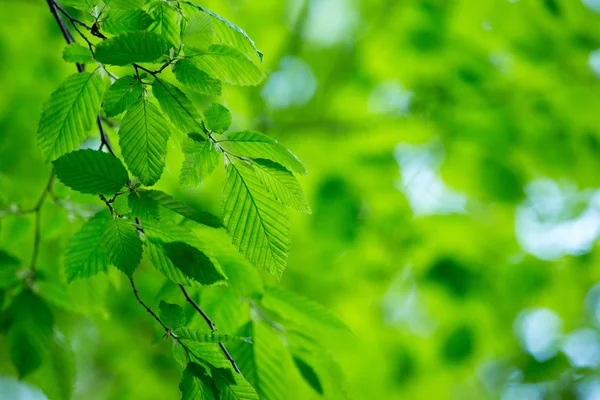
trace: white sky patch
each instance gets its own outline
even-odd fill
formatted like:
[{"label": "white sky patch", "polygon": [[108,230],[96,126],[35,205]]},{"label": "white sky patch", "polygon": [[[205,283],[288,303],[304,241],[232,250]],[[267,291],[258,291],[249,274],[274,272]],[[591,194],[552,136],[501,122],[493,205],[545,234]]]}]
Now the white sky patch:
[{"label": "white sky patch", "polygon": [[572,365],[579,368],[593,368],[600,365],[600,339],[597,331],[590,328],[586,328],[569,333],[564,340],[563,347],[563,351],[569,359],[571,364]]},{"label": "white sky patch", "polygon": [[[553,180],[539,180],[529,183],[526,188],[527,198],[517,209],[515,219],[515,227],[517,239],[525,251],[541,259],[548,260],[555,260],[565,255],[581,255],[590,251],[600,232],[600,191],[593,192],[585,191],[579,192],[573,187],[560,188]],[[571,208],[575,207],[577,202],[587,201],[587,206],[582,212],[575,216],[568,217]]]},{"label": "white sky patch", "polygon": [[415,145],[403,143],[397,145],[394,154],[400,167],[401,179],[397,186],[406,196],[415,215],[440,215],[456,213],[466,213],[467,199],[465,195],[450,188],[444,183],[439,173],[439,169],[443,161],[443,149],[440,143],[432,142],[422,145]]},{"label": "white sky patch", "polygon": [[523,310],[516,318],[514,327],[515,333],[523,348],[533,356],[537,361],[542,362],[547,360],[555,356],[559,349],[559,343],[562,333],[562,320],[554,311],[544,308]]},{"label": "white sky patch", "polygon": [[598,12],[600,12],[600,0],[582,0],[583,4],[593,11]]},{"label": "white sky patch", "polygon": [[413,95],[413,92],[404,88],[400,83],[394,80],[379,83],[373,90],[369,96],[368,103],[368,109],[370,113],[377,114],[383,114],[404,116],[409,114],[410,106]]},{"label": "white sky patch", "polygon": [[280,63],[279,70],[271,74],[264,87],[261,94],[268,107],[274,109],[284,109],[293,106],[301,106],[309,102],[313,96],[317,86],[317,82],[314,74],[310,66],[304,61],[295,57],[288,56],[282,59]]},{"label": "white sky patch", "polygon": [[303,33],[304,38],[309,42],[327,47],[335,45],[343,42],[350,43],[359,21],[359,15],[356,9],[354,2],[350,0],[312,0],[309,5],[308,17],[306,27]]},{"label": "white sky patch", "polygon": [[596,75],[600,77],[600,49],[591,52],[588,58],[588,64],[591,69]]}]

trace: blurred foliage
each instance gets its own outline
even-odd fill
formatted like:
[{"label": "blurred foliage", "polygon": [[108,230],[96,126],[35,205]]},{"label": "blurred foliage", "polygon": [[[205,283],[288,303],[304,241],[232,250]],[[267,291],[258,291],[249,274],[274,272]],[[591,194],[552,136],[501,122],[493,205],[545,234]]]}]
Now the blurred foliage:
[{"label": "blurred foliage", "polygon": [[[206,1],[205,5],[246,29],[264,55],[264,67],[271,75],[261,88],[224,88],[222,102],[232,111],[235,128],[254,128],[276,137],[297,153],[311,171],[303,182],[314,214],[293,216],[293,244],[289,264],[280,284],[333,309],[355,334],[351,337],[332,335],[322,338],[340,365],[348,398],[589,399],[600,397],[600,290],[594,284],[600,280],[599,235],[600,103],[600,3],[594,0],[395,0],[248,0]],[[76,369],[76,398],[176,398],[178,377],[168,348],[117,272],[69,285],[69,295],[78,300],[72,313],[57,312],[57,323],[72,337]],[[62,59],[63,40],[48,11],[40,2],[0,0],[0,206],[33,206],[50,168],[42,161],[34,142],[37,118],[48,95],[72,70]],[[45,232],[40,257],[49,270],[59,268],[61,251],[76,228],[77,212],[47,209],[42,222]],[[22,259],[29,257],[33,220],[12,215],[1,218],[0,245]],[[218,183],[211,179],[199,189],[179,192],[180,197],[214,211],[219,207]],[[148,296],[161,293],[160,279],[149,271],[137,284]],[[160,187],[176,192],[178,171],[165,171]],[[298,399],[319,397],[309,386],[292,388]],[[1,375],[15,375],[7,356],[0,357]],[[207,308],[221,305],[208,290],[201,297]],[[4,376],[0,380],[0,396],[16,384]],[[6,355],[3,337],[0,354]]]}]

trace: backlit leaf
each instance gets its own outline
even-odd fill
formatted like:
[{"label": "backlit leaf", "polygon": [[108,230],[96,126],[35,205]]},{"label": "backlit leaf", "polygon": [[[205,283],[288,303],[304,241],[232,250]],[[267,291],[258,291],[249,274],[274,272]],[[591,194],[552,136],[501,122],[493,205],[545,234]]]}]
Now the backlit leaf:
[{"label": "backlit leaf", "polygon": [[174,66],[174,72],[177,79],[180,82],[187,88],[198,92],[202,94],[213,96],[221,96],[221,84],[219,80],[212,78],[205,72],[197,68],[189,58],[185,58],[177,61],[177,62]]},{"label": "backlit leaf", "polygon": [[96,46],[95,55],[97,60],[106,64],[123,66],[133,63],[151,62],[155,61],[168,52],[167,44],[162,36],[152,32],[140,31],[129,32],[104,40]]},{"label": "backlit leaf", "polygon": [[113,117],[125,111],[137,102],[143,91],[141,83],[132,76],[124,76],[113,83],[104,96],[103,109],[108,117]]},{"label": "backlit leaf", "polygon": [[197,68],[204,71],[211,77],[233,85],[257,85],[263,80],[265,76],[261,69],[248,58],[245,54],[234,48],[223,45],[211,45],[207,52],[191,57],[192,61]]},{"label": "backlit leaf", "polygon": [[220,155],[212,142],[207,140],[205,137],[191,132],[182,144],[182,150],[185,156],[182,167],[179,181],[182,186],[196,186],[204,181],[215,169],[218,165],[220,159]]},{"label": "backlit leaf", "polygon": [[131,277],[139,264],[142,256],[142,242],[135,227],[131,221],[118,218],[114,218],[109,221],[100,241],[103,251],[110,262],[127,275]]}]

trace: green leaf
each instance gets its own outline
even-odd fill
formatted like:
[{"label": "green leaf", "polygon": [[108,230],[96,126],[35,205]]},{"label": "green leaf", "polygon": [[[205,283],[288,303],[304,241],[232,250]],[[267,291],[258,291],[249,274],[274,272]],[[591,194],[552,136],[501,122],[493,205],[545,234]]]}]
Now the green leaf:
[{"label": "green leaf", "polygon": [[151,190],[146,192],[151,198],[163,207],[176,213],[188,219],[201,224],[216,228],[219,228],[223,226],[222,221],[217,217],[207,212],[198,211],[175,199],[171,196],[161,191],[155,190]]},{"label": "green leaf", "polygon": [[165,253],[175,267],[181,271],[187,276],[193,279],[203,285],[212,285],[223,281],[226,279],[222,272],[217,268],[209,257],[199,250],[189,244],[182,242],[171,242],[162,244]]},{"label": "green leaf", "polygon": [[53,324],[53,316],[47,304],[39,297],[28,290],[24,290],[13,299],[9,308],[3,313],[3,317],[7,319],[9,326],[7,337],[11,359],[17,370],[19,379],[29,375],[41,366],[43,360],[48,358],[51,344]]},{"label": "green leaf", "polygon": [[180,89],[170,83],[157,79],[153,85],[152,92],[158,101],[163,111],[178,129],[185,133],[192,132],[203,132],[202,118],[192,103]]},{"label": "green leaf", "polygon": [[55,305],[69,311],[74,311],[75,307],[73,301],[67,292],[66,287],[61,284],[44,280],[38,280],[37,285],[38,293],[42,298]]},{"label": "green leaf", "polygon": [[143,220],[159,220],[160,214],[159,204],[155,201],[149,196],[147,191],[138,190],[133,192],[129,193],[128,198],[128,204],[132,211],[134,215],[138,217]]},{"label": "green leaf", "polygon": [[116,192],[126,185],[128,178],[127,171],[119,159],[110,154],[98,150],[86,149],[84,150],[77,150],[62,156],[53,162],[56,177],[65,185],[79,192],[96,195]]},{"label": "green leaf", "polygon": [[78,43],[74,42],[69,44],[64,48],[63,53],[63,58],[66,62],[79,63],[86,63],[95,62],[89,48],[83,46]]},{"label": "green leaf", "polygon": [[182,400],[215,400],[216,398],[212,386],[214,386],[203,368],[194,363],[191,363],[183,372],[182,379],[179,386],[182,393]]},{"label": "green leaf", "polygon": [[207,51],[212,42],[213,33],[212,20],[208,14],[204,13],[195,13],[189,20],[186,26],[185,31],[182,36],[182,42],[186,47],[195,51],[202,52]]},{"label": "green leaf", "polygon": [[128,32],[103,41],[96,46],[95,56],[98,61],[107,64],[124,66],[133,63],[154,62],[168,52],[168,46],[162,36],[152,32],[139,31],[135,32]]},{"label": "green leaf", "polygon": [[128,276],[131,277],[141,260],[142,254],[142,242],[132,222],[119,218],[115,218],[107,224],[106,229],[100,239],[100,243],[105,254],[112,264]]},{"label": "green leaf", "polygon": [[220,400],[259,400],[259,396],[254,389],[241,375],[234,372],[229,368],[211,368],[212,376],[216,386],[220,394]]},{"label": "green leaf", "polygon": [[[21,281],[17,275],[18,270],[21,266],[21,262],[17,258],[6,252],[0,249],[0,289],[5,289],[14,285],[15,285]],[[0,311],[1,309],[1,303],[0,305]]]},{"label": "green leaf", "polygon": [[104,90],[104,85],[99,75],[95,73],[78,73],[68,77],[57,90],[52,93],[49,99],[45,104],[38,127],[37,142],[45,161],[53,160],[62,155],[77,148],[86,137],[96,119],[97,114],[100,109],[102,97]]},{"label": "green leaf", "polygon": [[311,213],[310,207],[306,200],[302,189],[299,183],[293,174],[281,165],[270,160],[262,159],[254,159],[252,164],[256,173],[267,190],[279,202],[301,212]]},{"label": "green leaf", "polygon": [[181,327],[185,324],[186,320],[183,309],[179,305],[175,304],[171,304],[161,301],[159,305],[159,316],[165,325],[172,329],[176,329]]},{"label": "green leaf", "polygon": [[165,158],[167,151],[167,143],[170,135],[169,125],[155,105],[143,99],[128,110],[123,119],[119,133],[119,144],[121,148],[123,157],[130,171],[139,178],[141,183],[147,186],[155,184],[161,177],[165,164]]},{"label": "green leaf", "polygon": [[300,323],[310,326],[322,325],[337,329],[349,331],[348,327],[331,312],[331,311],[319,304],[278,287],[272,286],[267,286],[261,304],[265,307],[277,312],[289,319],[296,320]]},{"label": "green leaf", "polygon": [[128,10],[133,10],[138,9],[143,7],[146,0],[105,0],[105,5],[114,8],[118,8]]},{"label": "green leaf", "polygon": [[261,69],[248,58],[245,54],[234,48],[223,45],[211,45],[206,53],[196,55],[190,58],[197,68],[204,71],[211,77],[233,85],[257,85],[263,80],[265,76]]},{"label": "green leaf", "polygon": [[202,94],[213,96],[221,96],[221,84],[219,80],[211,78],[207,73],[197,68],[189,58],[185,58],[177,61],[174,67],[174,72],[176,79],[180,82],[187,88],[198,92]]},{"label": "green leaf", "polygon": [[111,218],[108,210],[103,210],[88,221],[84,223],[80,230],[71,237],[66,251],[64,264],[66,277],[69,282],[77,278],[87,278],[107,270],[109,262],[104,254],[98,239],[102,236]]},{"label": "green leaf", "polygon": [[61,3],[65,6],[66,6],[86,11],[91,9],[95,7],[99,2],[99,0],[62,0]]},{"label": "green leaf", "polygon": [[275,140],[264,134],[252,131],[243,131],[241,132],[235,132],[227,134],[227,142],[233,150],[235,154],[252,158],[259,158],[268,159],[284,166],[293,172],[305,175],[307,171],[298,158]]},{"label": "green leaf", "polygon": [[113,83],[104,96],[103,109],[108,117],[113,117],[125,111],[137,102],[142,94],[143,90],[141,83],[132,76],[124,76]]},{"label": "green leaf", "polygon": [[220,155],[213,142],[207,140],[205,137],[195,133],[190,133],[182,144],[182,150],[185,156],[182,167],[179,181],[182,186],[187,187],[197,186],[210,176],[219,164],[220,159]]},{"label": "green leaf", "polygon": [[[146,251],[151,261],[153,266],[167,278],[177,284],[181,284],[187,286],[196,286],[200,284],[190,277],[189,277],[182,271],[178,269],[166,255],[161,242],[155,239],[146,243]],[[153,234],[148,228],[148,224],[144,225],[145,232],[149,234],[149,236]]]},{"label": "green leaf", "polygon": [[264,400],[273,400],[288,398],[288,393],[286,385],[286,371],[282,366],[282,362],[285,356],[286,351],[280,338],[271,328],[261,323],[248,323],[241,331],[242,336],[252,336],[252,343],[241,343],[232,349],[236,362],[243,375],[257,392],[260,398]]},{"label": "green leaf", "polygon": [[216,331],[204,331],[194,330],[186,328],[176,329],[175,333],[179,338],[184,339],[207,343],[223,343],[231,341],[251,342],[250,337],[233,336],[225,334],[222,334]]},{"label": "green leaf", "polygon": [[116,35],[127,32],[142,31],[149,27],[154,21],[150,15],[144,11],[139,9],[131,10],[115,9],[111,9],[102,23],[102,30],[109,34]]},{"label": "green leaf", "polygon": [[217,368],[229,368],[231,365],[228,359],[224,355],[218,343],[208,343],[197,341],[193,339],[181,338],[178,340],[188,349],[188,353],[191,361],[203,363],[205,362]]},{"label": "green leaf", "polygon": [[187,365],[188,361],[186,350],[179,343],[175,341],[173,344],[172,351],[174,359],[182,366],[184,367]]},{"label": "green leaf", "polygon": [[217,43],[227,45],[238,49],[252,59],[256,59],[262,62],[263,55],[256,47],[252,39],[248,36],[244,30],[217,14],[201,6],[193,4],[194,7],[210,15],[213,19],[214,41]]},{"label": "green leaf", "polygon": [[315,372],[313,368],[300,357],[294,356],[293,359],[296,366],[304,379],[315,391],[321,395],[323,395],[323,388],[320,380],[318,376]]},{"label": "green leaf", "polygon": [[228,167],[228,174],[223,190],[222,196],[224,204],[223,211],[224,224],[238,249],[253,263],[280,278],[285,267],[290,245],[289,221],[284,207],[270,196],[251,167],[243,163],[231,163]]},{"label": "green leaf", "polygon": [[169,48],[179,49],[180,43],[180,25],[178,21],[178,16],[177,11],[166,2],[160,1],[151,6],[149,10],[155,22],[151,26],[149,30],[158,34],[167,42]]},{"label": "green leaf", "polygon": [[222,133],[226,131],[230,126],[232,121],[232,117],[230,111],[225,107],[220,104],[212,103],[204,112],[206,122],[206,126],[209,130],[213,132]]}]

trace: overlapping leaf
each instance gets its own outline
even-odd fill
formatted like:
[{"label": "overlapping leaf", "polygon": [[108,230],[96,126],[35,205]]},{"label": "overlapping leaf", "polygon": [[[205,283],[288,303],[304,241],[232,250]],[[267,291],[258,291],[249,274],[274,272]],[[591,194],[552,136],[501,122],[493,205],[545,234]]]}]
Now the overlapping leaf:
[{"label": "overlapping leaf", "polygon": [[155,22],[150,26],[149,30],[158,34],[165,39],[170,48],[178,49],[180,44],[180,26],[178,19],[177,11],[166,2],[162,1],[154,3],[150,8],[150,12]]},{"label": "overlapping leaf", "polygon": [[261,399],[266,400],[276,400],[288,397],[287,389],[285,379],[286,373],[284,368],[282,368],[282,361],[286,352],[281,340],[271,328],[261,323],[248,323],[241,331],[241,336],[248,336],[252,337],[252,343],[240,343],[232,349],[237,364],[244,376],[256,391]]},{"label": "overlapping leaf", "polygon": [[86,149],[84,150],[77,150],[62,156],[53,162],[55,172],[57,177],[62,183],[71,188],[80,192],[97,195],[116,192],[126,185],[128,178],[127,171],[119,159],[107,153],[97,150]]},{"label": "overlapping leaf", "polygon": [[68,62],[77,63],[87,63],[94,62],[92,54],[89,48],[74,42],[66,46],[63,51],[63,59]]},{"label": "overlapping leaf", "polygon": [[149,190],[151,191],[146,191],[147,195],[161,206],[197,223],[217,228],[222,227],[222,223],[220,219],[214,215],[207,212],[198,211],[175,199],[171,196],[161,191],[155,190]]},{"label": "overlapping leaf", "polygon": [[103,109],[108,117],[113,117],[123,112],[136,103],[140,97],[143,91],[141,83],[133,77],[128,75],[116,80],[105,94],[103,104]]},{"label": "overlapping leaf", "polygon": [[223,133],[230,127],[232,120],[231,112],[227,108],[222,105],[217,103],[212,103],[204,112],[205,120],[207,129],[213,132],[219,133]]},{"label": "overlapping leaf", "polygon": [[211,368],[213,378],[220,395],[220,400],[259,400],[259,396],[254,389],[241,375],[234,372],[229,368]]},{"label": "overlapping leaf", "polygon": [[226,144],[230,146],[237,155],[245,156],[251,158],[259,158],[268,159],[282,165],[291,171],[300,174],[306,174],[306,169],[297,157],[284,147],[280,145],[277,141],[262,133],[251,131],[238,132],[228,133]]},{"label": "overlapping leaf", "polygon": [[195,13],[189,20],[186,26],[185,31],[182,36],[182,42],[186,47],[195,51],[203,52],[207,50],[211,44],[213,35],[212,19],[207,13]]},{"label": "overlapping leaf", "polygon": [[142,256],[142,242],[132,221],[126,220],[119,218],[115,218],[109,221],[100,239],[100,243],[104,253],[111,263],[127,275],[131,277],[139,264]]},{"label": "overlapping leaf", "polygon": [[180,89],[170,83],[157,79],[153,85],[152,93],[155,96],[164,112],[178,129],[185,133],[192,132],[203,132],[202,122],[202,118],[192,103]]},{"label": "overlapping leaf", "polygon": [[152,62],[157,60],[169,50],[167,44],[163,37],[153,32],[140,31],[128,32],[108,39],[103,41],[96,46],[95,56],[97,60],[105,64],[122,66],[134,63]]},{"label": "overlapping leaf", "polygon": [[217,150],[212,142],[207,140],[205,137],[198,134],[192,133],[182,142],[182,150],[185,156],[180,175],[180,184],[183,186],[195,186],[203,182],[215,169],[218,165],[220,156]]},{"label": "overlapping leaf", "polygon": [[64,263],[65,267],[65,273],[68,281],[78,278],[87,278],[99,273],[107,270],[109,263],[98,240],[102,235],[110,221],[108,210],[104,210],[96,215],[82,226],[79,231],[72,236],[69,241],[69,245],[66,250]]},{"label": "overlapping leaf", "polygon": [[95,73],[78,73],[68,77],[57,90],[53,92],[46,103],[38,126],[37,139],[44,160],[49,161],[77,148],[86,137],[92,126],[100,109],[104,86],[99,75]]},{"label": "overlapping leaf", "polygon": [[310,208],[306,200],[302,189],[299,183],[293,174],[281,165],[270,160],[262,159],[255,159],[252,164],[254,169],[264,186],[271,194],[274,198],[283,204],[291,207],[297,211],[309,213],[311,212]]},{"label": "overlapping leaf", "polygon": [[167,122],[155,105],[146,100],[141,100],[127,111],[119,131],[119,142],[124,159],[131,172],[145,185],[150,186],[157,182],[161,177],[165,164],[165,158],[167,151],[167,144],[170,134]]},{"label": "overlapping leaf", "polygon": [[193,56],[191,60],[197,68],[206,72],[211,77],[233,85],[257,85],[263,80],[265,76],[261,69],[249,58],[244,54],[235,48],[224,45],[211,45],[207,52]]},{"label": "overlapping leaf", "polygon": [[174,72],[177,80],[183,84],[186,87],[190,89],[206,95],[217,96],[221,96],[221,84],[219,80],[212,78],[205,72],[197,68],[189,58],[185,58],[177,61],[177,62],[174,66]]},{"label": "overlapping leaf", "polygon": [[290,237],[288,217],[282,204],[272,198],[263,186],[254,171],[242,162],[230,164],[222,195],[224,203],[223,214],[224,224],[241,253],[257,266],[265,269],[280,278],[285,267],[290,245]]},{"label": "overlapping leaf", "polygon": [[126,10],[118,9],[111,9],[102,23],[102,28],[104,32],[114,35],[117,35],[122,33],[138,31],[144,30],[150,26],[154,21],[150,15],[144,11],[139,9]]}]

